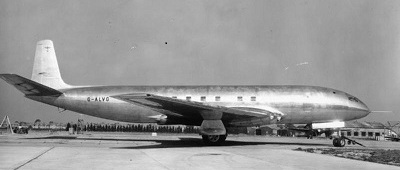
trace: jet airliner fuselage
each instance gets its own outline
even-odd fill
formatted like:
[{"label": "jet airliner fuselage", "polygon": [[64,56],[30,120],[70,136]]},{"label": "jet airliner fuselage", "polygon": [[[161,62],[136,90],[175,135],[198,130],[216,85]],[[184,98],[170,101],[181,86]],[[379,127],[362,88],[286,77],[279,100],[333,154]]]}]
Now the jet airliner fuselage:
[{"label": "jet airliner fuselage", "polygon": [[[145,93],[163,96],[205,104],[212,106],[220,106],[247,109],[245,108],[263,109],[266,107],[271,107],[285,114],[278,122],[284,124],[288,123],[297,124],[304,124],[321,122],[342,121],[352,120],[364,117],[370,112],[367,106],[355,97],[343,92],[336,90],[327,88],[311,86],[98,86],[96,87],[85,87],[60,90],[64,94],[58,97],[49,97],[27,96],[30,99],[45,103],[69,110],[97,117],[119,121],[139,123],[150,123],[169,124],[169,121],[175,122],[174,120],[162,119],[162,114],[156,111],[113,98],[113,96],[135,93]],[[269,122],[244,122],[240,124],[228,120],[224,121],[225,126],[260,126],[270,124]],[[193,113],[194,119],[184,124],[200,126],[202,121],[202,117],[195,117]],[[192,111],[189,108],[188,115]]]}]

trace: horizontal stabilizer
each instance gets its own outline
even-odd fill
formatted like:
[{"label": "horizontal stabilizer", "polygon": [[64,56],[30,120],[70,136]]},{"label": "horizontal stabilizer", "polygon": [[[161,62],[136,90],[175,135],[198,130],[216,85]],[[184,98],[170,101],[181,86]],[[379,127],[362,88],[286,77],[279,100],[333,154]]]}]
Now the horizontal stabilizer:
[{"label": "horizontal stabilizer", "polygon": [[17,88],[17,89],[23,93],[28,96],[59,96],[64,93],[61,92],[41,84],[25,78],[15,74],[0,74],[0,78],[4,79],[6,82],[12,85]]}]

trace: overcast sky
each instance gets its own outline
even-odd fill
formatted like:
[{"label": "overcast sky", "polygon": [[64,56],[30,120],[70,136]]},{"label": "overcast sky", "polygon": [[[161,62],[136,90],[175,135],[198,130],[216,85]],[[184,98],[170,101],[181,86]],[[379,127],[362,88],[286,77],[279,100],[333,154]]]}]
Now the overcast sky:
[{"label": "overcast sky", "polygon": [[[43,1],[17,0],[15,1],[0,1],[0,73],[14,73],[30,78],[37,41],[45,39],[53,40],[62,76],[65,82],[75,85],[288,85],[311,85],[328,87],[344,91],[356,96],[368,105],[371,110],[388,110],[394,113],[374,113],[363,119],[369,121],[400,121],[400,1],[297,1],[253,1],[249,0],[203,1],[174,1],[170,0],[148,1],[117,1],[99,0],[77,1],[47,0]],[[76,121],[80,114],[69,111],[58,113],[57,108],[26,99],[22,94],[4,81],[0,81],[0,117],[9,116],[13,120],[32,122],[38,118],[45,122],[52,121],[61,122]],[[82,117],[87,121],[105,121],[87,116]]]}]

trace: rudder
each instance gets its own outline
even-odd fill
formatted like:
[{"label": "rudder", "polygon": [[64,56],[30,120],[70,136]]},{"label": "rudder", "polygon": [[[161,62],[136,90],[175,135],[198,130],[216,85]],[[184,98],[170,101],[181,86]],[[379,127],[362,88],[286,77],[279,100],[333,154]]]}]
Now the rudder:
[{"label": "rudder", "polygon": [[69,86],[62,80],[58,65],[58,64],[53,43],[51,40],[43,40],[37,42],[36,50],[33,69],[31,80],[50,87],[55,89],[59,89],[68,88]]}]

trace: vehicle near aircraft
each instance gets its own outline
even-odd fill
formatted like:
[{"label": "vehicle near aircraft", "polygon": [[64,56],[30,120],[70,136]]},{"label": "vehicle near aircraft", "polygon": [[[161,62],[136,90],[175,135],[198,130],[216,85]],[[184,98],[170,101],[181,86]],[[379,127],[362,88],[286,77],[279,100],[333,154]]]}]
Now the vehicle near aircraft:
[{"label": "vehicle near aircraft", "polygon": [[[200,126],[199,130],[204,142],[209,145],[218,145],[225,141],[227,136],[226,127],[246,127],[261,126],[271,124],[307,124],[316,125],[320,123],[355,120],[366,116],[371,112],[362,101],[347,93],[337,90],[323,87],[286,85],[280,86],[150,86],[74,86],[64,83],[61,77],[52,40],[42,40],[37,43],[32,78],[28,79],[15,74],[0,74],[0,77],[23,93],[30,99],[57,107],[92,116],[118,121],[140,123],[156,123],[164,125],[180,124]],[[334,146],[344,146],[345,138],[334,139]]]},{"label": "vehicle near aircraft", "polygon": [[308,124],[303,127],[299,126],[296,127],[296,126],[289,124],[288,126],[287,124],[287,129],[293,131],[299,132],[303,132],[305,134],[303,135],[299,135],[303,137],[307,137],[307,139],[313,139],[314,136],[320,136],[321,134],[325,134],[325,137],[332,137],[332,135],[335,130],[336,129],[331,128],[323,129],[318,129],[312,128],[312,124]]},{"label": "vehicle near aircraft", "polygon": [[396,142],[400,141],[400,137],[390,136],[385,136],[384,138],[391,141],[398,141]]},{"label": "vehicle near aircraft", "polygon": [[[343,126],[336,127],[334,126],[323,126],[326,127],[330,127],[328,128],[312,127],[312,124],[308,124],[304,127],[301,127],[289,126],[288,129],[293,131],[304,132],[307,139],[313,139],[314,136],[320,136],[321,134],[325,134],[325,137],[330,137],[328,138],[333,139],[333,145],[337,147],[342,147],[346,144],[346,140],[347,140],[347,144],[351,144],[355,145],[356,144],[365,147],[364,145],[360,143],[353,139],[351,139],[345,136],[341,136],[341,134],[345,131],[350,131],[348,130],[340,130],[342,129],[339,129],[344,127],[344,122],[334,122],[337,123],[343,123]],[[320,123],[318,124],[322,124],[324,123]]]}]

